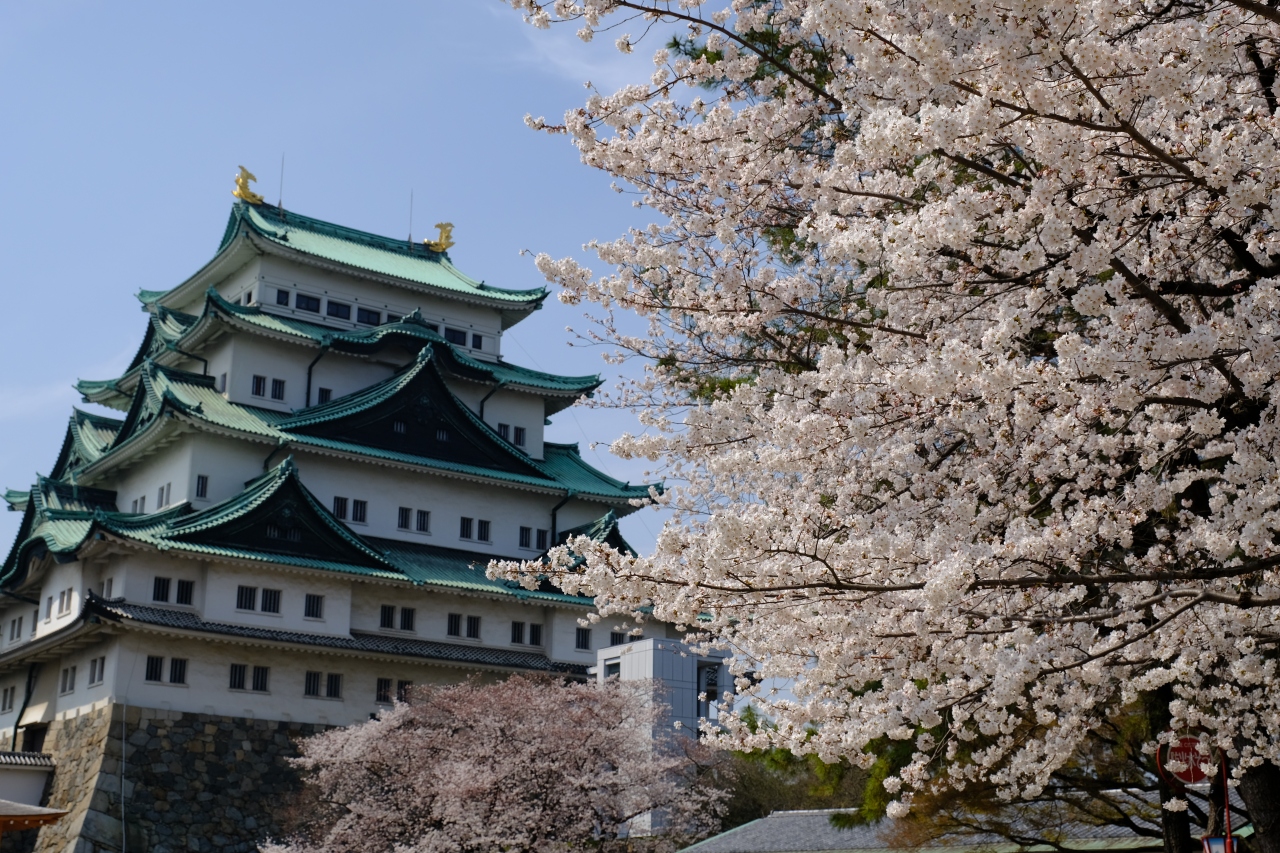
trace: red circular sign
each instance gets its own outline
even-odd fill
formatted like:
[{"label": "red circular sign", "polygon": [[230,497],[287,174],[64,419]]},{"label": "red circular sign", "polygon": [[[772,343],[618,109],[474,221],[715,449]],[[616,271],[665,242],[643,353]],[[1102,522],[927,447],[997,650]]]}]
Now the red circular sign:
[{"label": "red circular sign", "polygon": [[[1211,761],[1213,753],[1211,749],[1207,752],[1201,752],[1201,738],[1194,736],[1184,735],[1176,738],[1169,744],[1162,744],[1160,749],[1161,765],[1171,776],[1184,784],[1195,784],[1207,781],[1210,776],[1202,769],[1201,764]],[[1175,769],[1169,765],[1174,762],[1183,769]]]}]

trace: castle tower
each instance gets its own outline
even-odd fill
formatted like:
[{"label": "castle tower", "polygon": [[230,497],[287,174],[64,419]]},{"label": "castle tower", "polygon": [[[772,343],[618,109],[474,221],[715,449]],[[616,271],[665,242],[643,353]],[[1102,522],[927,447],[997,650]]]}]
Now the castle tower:
[{"label": "castle tower", "polygon": [[532,559],[571,533],[585,532],[625,549],[616,522],[650,491],[609,478],[584,462],[576,446],[544,440],[549,418],[598,386],[598,376],[556,376],[513,365],[502,357],[503,333],[542,305],[545,289],[507,290],[468,277],[451,265],[449,234],[424,245],[381,237],[285,211],[248,194],[235,203],[215,257],[177,287],[137,294],[149,319],[139,351],[123,376],[78,383],[84,399],[118,414],[74,410],[59,457],[29,489],[5,494],[10,507],[24,515],[0,578],[0,747],[52,754],[56,765],[46,802],[71,814],[34,841],[39,851],[247,851],[278,828],[273,810],[296,782],[285,762],[297,738],[320,728],[363,721],[415,684],[450,682],[478,673],[546,672],[585,678],[599,651],[622,636],[604,622],[592,629],[578,625],[592,603],[548,587],[533,591],[484,577],[491,558]]}]

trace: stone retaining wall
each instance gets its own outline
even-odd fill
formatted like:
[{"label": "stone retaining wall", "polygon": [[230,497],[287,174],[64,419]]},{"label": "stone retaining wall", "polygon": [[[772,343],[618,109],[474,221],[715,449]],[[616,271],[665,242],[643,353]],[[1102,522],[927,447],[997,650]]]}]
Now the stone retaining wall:
[{"label": "stone retaining wall", "polygon": [[[296,741],[326,728],[319,725],[187,713],[111,705],[51,723],[43,750],[55,756],[56,769],[46,802],[49,807],[70,810],[68,816],[54,826],[42,828],[34,841],[5,837],[0,853],[211,853],[252,853],[263,838],[280,833],[280,809],[300,787],[298,775],[284,760],[297,755]],[[121,762],[121,736],[125,743],[123,769]]]}]

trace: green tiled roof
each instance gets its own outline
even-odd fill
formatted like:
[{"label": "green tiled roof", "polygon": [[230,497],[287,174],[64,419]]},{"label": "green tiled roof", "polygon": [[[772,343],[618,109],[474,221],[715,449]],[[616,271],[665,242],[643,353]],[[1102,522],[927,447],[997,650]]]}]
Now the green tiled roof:
[{"label": "green tiled roof", "polygon": [[8,503],[11,511],[24,511],[31,497],[31,492],[28,490],[22,490],[6,489],[4,496],[4,500]]},{"label": "green tiled roof", "polygon": [[259,236],[290,250],[380,274],[457,293],[514,303],[539,303],[548,295],[545,288],[511,290],[494,287],[466,276],[453,267],[446,252],[432,252],[423,245],[381,236],[322,221],[266,204],[253,205],[238,201],[233,208],[220,250],[230,242],[241,226],[246,226]]},{"label": "green tiled roof", "polygon": [[[431,350],[423,350],[420,358],[405,371],[363,391],[294,413],[284,413],[230,402],[214,388],[214,378],[163,367],[151,361],[145,362],[140,372],[141,379],[127,415],[107,452],[80,467],[87,467],[138,440],[144,440],[149,427],[165,409],[185,416],[197,425],[201,422],[301,448],[311,447],[542,489],[572,491],[584,498],[620,503],[648,497],[648,486],[623,483],[599,472],[582,460],[576,445],[544,444],[544,460],[534,460],[515,449],[481,421],[439,382],[429,389],[434,396],[431,410],[447,412],[454,423],[463,423],[472,439],[490,459],[507,460],[500,464],[478,465],[315,434],[315,426],[355,415],[371,407],[391,400],[424,370],[436,370]],[[55,473],[60,477],[77,468],[62,466]]]},{"label": "green tiled roof", "polygon": [[120,420],[97,415],[73,408],[73,414],[69,421],[67,433],[63,445],[53,469],[53,476],[60,478],[66,472],[74,470],[97,460],[107,453],[116,439],[124,422]]},{"label": "green tiled roof", "polygon": [[[114,493],[76,487],[66,482],[41,478],[26,504],[22,529],[0,576],[0,585],[11,587],[22,580],[30,549],[40,546],[58,555],[73,555],[98,531],[165,551],[175,550],[212,556],[381,578],[476,593],[509,596],[523,600],[590,606],[589,598],[566,595],[550,588],[529,591],[512,582],[486,578],[485,569],[492,556],[398,540],[361,537],[329,513],[301,482],[291,457],[247,485],[241,493],[214,506],[197,512],[186,502],[153,514],[127,514],[115,510]],[[271,524],[296,526],[307,533],[295,540],[262,538],[262,529]],[[616,517],[611,513],[599,522],[574,529],[604,538],[616,530]]]},{"label": "green tiled roof", "polygon": [[557,533],[558,545],[578,536],[586,536],[595,541],[607,543],[616,550],[636,556],[638,554],[621,535],[618,516],[614,511],[610,510],[603,516],[591,522]]}]

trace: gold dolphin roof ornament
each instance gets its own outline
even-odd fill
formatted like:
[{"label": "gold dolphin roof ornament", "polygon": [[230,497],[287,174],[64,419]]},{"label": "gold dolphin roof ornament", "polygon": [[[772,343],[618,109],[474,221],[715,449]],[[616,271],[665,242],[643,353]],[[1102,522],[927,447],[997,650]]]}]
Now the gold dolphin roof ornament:
[{"label": "gold dolphin roof ornament", "polygon": [[258,205],[263,203],[263,197],[250,189],[249,182],[256,182],[258,178],[241,165],[235,180],[235,188],[232,195],[250,204]]},{"label": "gold dolphin roof ornament", "polygon": [[445,252],[456,243],[452,239],[453,224],[446,222],[436,223],[436,228],[439,229],[439,240],[423,240],[426,247],[433,252]]}]

